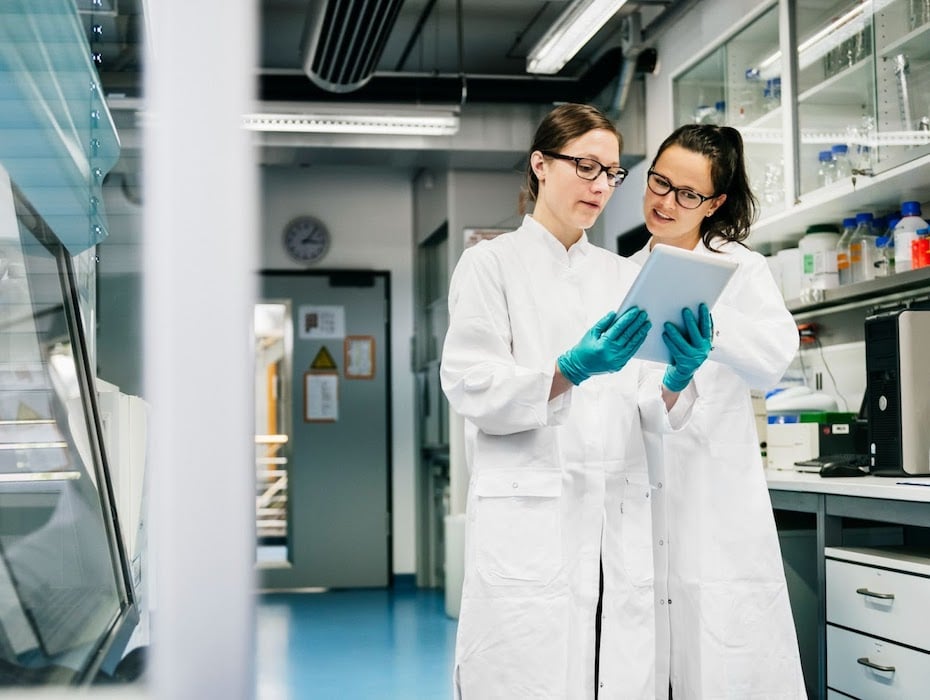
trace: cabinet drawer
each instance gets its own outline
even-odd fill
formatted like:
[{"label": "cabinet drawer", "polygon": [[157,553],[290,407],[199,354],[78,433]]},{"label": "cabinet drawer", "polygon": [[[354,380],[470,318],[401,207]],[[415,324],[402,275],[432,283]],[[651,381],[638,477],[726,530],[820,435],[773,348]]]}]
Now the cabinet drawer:
[{"label": "cabinet drawer", "polygon": [[826,559],[826,621],[930,651],[930,628],[925,624],[926,607],[930,597],[930,579],[912,574],[886,570],[843,561]]},{"label": "cabinet drawer", "polygon": [[927,697],[927,690],[930,686],[930,654],[925,653],[878,640],[850,631],[827,625],[827,683],[829,687],[862,700],[896,700]]}]

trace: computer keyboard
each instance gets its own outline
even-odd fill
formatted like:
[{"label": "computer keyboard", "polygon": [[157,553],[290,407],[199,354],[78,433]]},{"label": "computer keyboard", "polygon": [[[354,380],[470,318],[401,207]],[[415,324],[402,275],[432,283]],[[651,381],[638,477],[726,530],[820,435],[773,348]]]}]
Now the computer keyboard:
[{"label": "computer keyboard", "polygon": [[870,465],[870,459],[868,455],[855,453],[837,453],[839,454],[824,455],[808,460],[795,461],[795,466],[798,471],[804,471],[819,472],[822,467],[826,464],[838,464],[846,466],[861,467],[865,467]]}]

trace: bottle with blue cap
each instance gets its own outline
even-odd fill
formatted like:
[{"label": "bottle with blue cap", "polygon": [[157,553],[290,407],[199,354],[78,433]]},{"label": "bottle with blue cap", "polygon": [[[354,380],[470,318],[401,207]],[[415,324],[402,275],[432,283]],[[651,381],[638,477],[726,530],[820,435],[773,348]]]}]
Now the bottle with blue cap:
[{"label": "bottle with blue cap", "polygon": [[836,170],[832,150],[824,150],[819,152],[818,161],[819,159],[818,180],[819,187],[829,186],[836,181]]},{"label": "bottle with blue cap", "polygon": [[896,253],[896,273],[912,269],[912,262],[910,254],[912,241],[916,240],[916,231],[928,227],[928,222],[922,218],[920,203],[916,201],[904,201],[901,206],[901,217],[894,229],[894,245]]},{"label": "bottle with blue cap", "polygon": [[850,265],[853,283],[874,279],[875,275],[874,260],[875,243],[877,236],[873,228],[874,215],[868,211],[856,214],[856,228],[850,240]]}]

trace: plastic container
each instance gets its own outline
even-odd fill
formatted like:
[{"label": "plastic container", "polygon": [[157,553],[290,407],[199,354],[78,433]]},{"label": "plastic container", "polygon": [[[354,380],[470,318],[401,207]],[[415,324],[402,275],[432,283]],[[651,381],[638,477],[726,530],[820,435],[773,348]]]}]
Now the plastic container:
[{"label": "plastic container", "polygon": [[930,227],[917,230],[915,239],[912,242],[912,267],[915,269],[930,266]]},{"label": "plastic container", "polygon": [[874,279],[875,275],[874,263],[878,253],[876,243],[878,236],[874,230],[872,224],[874,217],[872,213],[865,212],[856,214],[856,228],[849,242],[849,250],[850,266],[853,283]]},{"label": "plastic container", "polygon": [[855,230],[856,225],[856,221],[855,217],[843,218],[843,231],[837,243],[836,250],[838,277],[838,281],[841,286],[852,282],[852,271],[850,267],[849,248],[849,242]]},{"label": "plastic container", "polygon": [[916,201],[907,201],[902,203],[901,208],[902,217],[894,229],[895,250],[900,252],[896,261],[896,272],[908,271],[913,268],[911,257],[908,253],[911,249],[911,243],[916,237],[916,232],[920,229],[928,227],[928,222],[921,217],[921,210],[920,203]]},{"label": "plastic container", "polygon": [[840,236],[836,224],[818,224],[810,227],[798,243],[802,261],[801,274],[801,286],[802,292],[807,289],[831,289],[839,286],[837,267],[836,249]]}]

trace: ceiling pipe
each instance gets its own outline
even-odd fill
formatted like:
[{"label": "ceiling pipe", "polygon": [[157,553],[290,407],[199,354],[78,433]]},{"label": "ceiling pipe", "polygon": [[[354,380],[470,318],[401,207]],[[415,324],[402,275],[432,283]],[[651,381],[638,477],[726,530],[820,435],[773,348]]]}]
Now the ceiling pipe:
[{"label": "ceiling pipe", "polygon": [[588,102],[606,87],[615,82],[624,62],[622,47],[614,47],[604,52],[595,60],[587,71],[577,78],[470,74],[376,73],[363,86],[350,93],[335,93],[322,89],[301,73],[264,73],[259,76],[257,94],[260,100],[274,102],[345,102],[350,98],[352,102],[375,103],[438,103],[451,104],[460,103],[463,98],[463,81],[467,81],[468,101],[482,103],[527,103]]}]

